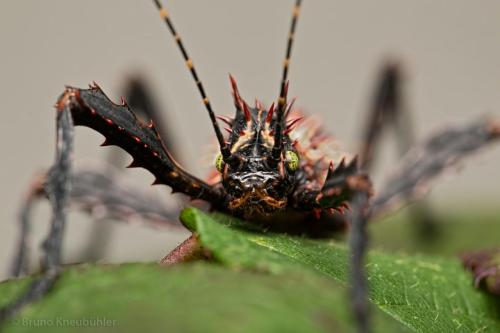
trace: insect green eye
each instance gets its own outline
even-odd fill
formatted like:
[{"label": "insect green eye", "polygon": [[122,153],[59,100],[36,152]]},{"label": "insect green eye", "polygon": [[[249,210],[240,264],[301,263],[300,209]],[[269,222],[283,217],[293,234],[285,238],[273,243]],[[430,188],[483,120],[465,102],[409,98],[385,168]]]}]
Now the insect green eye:
[{"label": "insect green eye", "polygon": [[295,152],[291,151],[286,151],[285,154],[287,168],[291,171],[295,171],[298,169],[299,165],[299,157]]},{"label": "insect green eye", "polygon": [[225,163],[224,162],[223,157],[221,153],[218,153],[215,159],[215,165],[217,170],[221,173],[223,172]]}]

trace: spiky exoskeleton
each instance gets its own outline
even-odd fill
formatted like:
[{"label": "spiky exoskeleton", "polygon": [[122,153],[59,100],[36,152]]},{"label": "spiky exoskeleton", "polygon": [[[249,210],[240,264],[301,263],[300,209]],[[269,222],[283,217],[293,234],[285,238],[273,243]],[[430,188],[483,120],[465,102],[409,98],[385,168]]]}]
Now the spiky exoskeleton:
[{"label": "spiky exoskeleton", "polygon": [[[219,175],[210,183],[199,179],[181,168],[168,151],[153,123],[145,123],[138,119],[125,102],[120,105],[111,102],[96,84],[89,89],[67,88],[56,104],[58,116],[58,154],[44,190],[54,206],[53,223],[45,244],[44,274],[32,283],[24,295],[0,312],[0,321],[16,312],[24,305],[43,296],[55,282],[60,268],[61,246],[65,219],[64,207],[71,199],[69,188],[71,178],[70,155],[72,143],[73,124],[90,127],[106,137],[105,145],[116,145],[128,152],[134,159],[129,167],[144,167],[156,177],[155,184],[164,184],[192,198],[206,201],[215,209],[246,218],[258,219],[265,218],[272,223],[285,219],[286,227],[290,227],[290,220],[295,219],[302,225],[310,225],[311,217],[316,217],[320,222],[328,221],[335,211],[343,213],[349,202],[353,213],[344,215],[352,224],[352,262],[353,294],[356,316],[361,331],[368,331],[366,282],[363,276],[363,256],[367,246],[366,224],[370,216],[383,211],[389,204],[416,197],[422,193],[421,188],[459,160],[500,136],[499,122],[486,121],[454,131],[445,131],[420,147],[417,153],[405,158],[402,166],[370,207],[371,184],[364,171],[359,169],[357,160],[333,147],[333,140],[307,119],[301,119],[292,109],[293,101],[287,102],[288,74],[292,44],[302,1],[295,0],[278,100],[267,109],[258,100],[253,108],[241,98],[235,80],[231,78],[236,114],[234,118],[218,117],[228,125],[229,137],[224,137],[203,85],[180,37],[173,25],[167,10],[162,7],[159,0],[153,0],[172,35],[195,82],[211,122],[219,147],[216,165]],[[397,76],[387,75],[380,85],[383,99],[375,103],[362,151],[362,166],[366,167],[369,163],[387,114],[400,112],[397,100]],[[166,261],[196,254],[188,249],[170,257]]]}]

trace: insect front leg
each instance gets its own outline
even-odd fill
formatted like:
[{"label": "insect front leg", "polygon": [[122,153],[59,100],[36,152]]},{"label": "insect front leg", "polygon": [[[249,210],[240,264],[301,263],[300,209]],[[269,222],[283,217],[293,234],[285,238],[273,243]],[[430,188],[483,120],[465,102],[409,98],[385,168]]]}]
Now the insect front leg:
[{"label": "insect front leg", "polygon": [[151,172],[156,178],[154,184],[161,184],[168,185],[175,192],[181,192],[194,199],[203,199],[218,208],[225,199],[225,194],[222,189],[216,188],[193,176],[179,166],[165,147],[160,135],[153,122],[145,123],[137,118],[125,102],[120,105],[111,102],[98,86],[94,86],[89,89],[68,88],[58,101],[58,109],[69,99],[71,106],[71,112],[75,125],[90,127],[105,136],[105,140],[102,146],[115,145],[120,147],[133,156],[133,161],[129,167],[142,167]]},{"label": "insect front leg", "polygon": [[[173,226],[178,224],[176,213],[167,209],[158,199],[142,189],[132,188],[113,166],[120,166],[123,162],[124,153],[113,150],[108,154],[107,158],[109,165],[104,164],[77,170],[71,176],[72,189],[70,199],[70,207],[86,211],[90,213],[99,212],[99,219],[106,219],[110,218],[127,221],[139,217],[147,223],[152,221],[155,225],[164,226]],[[27,242],[31,223],[31,214],[35,203],[47,196],[44,187],[47,180],[48,172],[37,174],[33,181],[19,211],[20,236],[17,246],[16,255],[12,264],[11,275],[17,276],[28,272],[29,262],[29,250]],[[166,129],[157,105],[142,78],[134,77],[126,81],[124,89],[125,99],[129,104],[135,115],[146,122],[153,121],[158,127],[158,131],[167,148],[173,149],[175,145],[171,132],[171,128]],[[91,231],[90,241],[81,257],[80,261],[89,262],[101,257],[106,243],[110,236],[111,230],[109,225],[96,221]]]},{"label": "insect front leg", "polygon": [[142,167],[150,171],[156,178],[154,184],[164,184],[169,186],[175,191],[184,193],[194,199],[203,199],[218,208],[225,200],[225,193],[220,189],[213,187],[184,171],[173,159],[164,146],[160,136],[152,122],[146,124],[140,121],[125,103],[118,105],[111,102],[96,85],[88,89],[67,88],[56,103],[58,124],[58,134],[56,163],[49,173],[46,189],[48,196],[53,208],[53,217],[51,229],[49,235],[44,243],[45,256],[42,266],[44,274],[30,285],[27,292],[8,306],[0,310],[0,321],[11,317],[25,305],[40,298],[47,293],[56,280],[60,270],[61,246],[65,220],[64,208],[68,202],[70,194],[71,160],[73,137],[73,124],[86,126],[92,128],[105,136],[106,140],[103,145],[117,145],[132,155],[134,159],[130,167]]},{"label": "insect front leg", "polygon": [[366,173],[362,172],[359,167],[357,158],[355,158],[347,163],[344,159],[335,167],[331,164],[324,182],[321,189],[316,191],[310,190],[307,186],[299,187],[294,195],[294,207],[299,210],[306,211],[329,211],[336,210],[342,212],[349,207],[349,203],[354,197],[357,192],[365,192],[370,196],[372,192],[372,185],[370,180]]},{"label": "insect front leg", "polygon": [[140,119],[147,123],[151,121],[155,124],[157,130],[167,150],[175,155],[179,155],[179,152],[177,148],[177,143],[173,135],[174,129],[170,121],[165,121],[166,116],[160,111],[157,103],[145,79],[135,76],[129,78],[125,84],[124,91],[125,101],[136,116]]},{"label": "insect front leg", "polygon": [[[162,113],[145,79],[140,76],[131,76],[126,79],[122,89],[125,100],[135,115],[144,122],[148,123],[152,121],[156,126],[158,132],[167,150],[178,156],[179,152],[176,148],[173,132],[172,123],[163,121]],[[129,200],[120,203],[121,197],[117,196],[110,202],[117,203],[110,206],[105,204],[111,198],[104,198],[95,200],[105,209],[105,217],[129,220],[135,213],[148,223],[155,210],[164,213],[165,209],[160,206],[157,198],[152,198],[150,194],[140,189],[130,192],[126,196]],[[90,233],[89,241],[78,260],[84,262],[93,262],[103,257],[114,229],[112,224],[94,221]],[[107,185],[111,180],[116,185],[120,184],[123,177],[115,177],[114,173],[119,174],[114,166],[121,167],[126,157],[124,152],[112,149],[108,154],[106,159],[110,164],[109,171],[101,167],[96,172],[95,178],[91,176],[93,170],[85,170],[90,182],[94,179],[105,177]],[[115,209],[119,205],[131,210],[131,214],[113,214]],[[102,189],[96,193],[92,193],[89,197],[105,195],[109,193],[120,193],[116,187],[113,191],[106,192]],[[149,199],[151,206],[151,212],[145,215],[141,213],[146,207]],[[185,203],[181,199],[172,197],[170,201],[177,201],[181,204]],[[73,179],[74,188],[77,184],[85,184],[79,182],[75,184],[78,178]],[[168,217],[175,222],[177,216]],[[137,210],[137,206],[141,206],[141,210]],[[88,200],[83,207],[88,206]],[[97,207],[91,206],[92,211]],[[90,191],[92,188],[87,187]],[[160,221],[160,225],[164,224]]]}]

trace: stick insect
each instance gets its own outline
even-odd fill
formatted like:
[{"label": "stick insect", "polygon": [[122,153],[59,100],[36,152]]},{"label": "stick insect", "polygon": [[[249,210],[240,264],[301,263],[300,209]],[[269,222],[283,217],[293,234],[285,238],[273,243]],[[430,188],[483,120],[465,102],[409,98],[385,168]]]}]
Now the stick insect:
[{"label": "stick insect", "polygon": [[[191,198],[207,202],[211,208],[246,219],[269,224],[292,221],[305,228],[315,225],[324,228],[340,224],[351,226],[353,302],[357,320],[364,331],[368,330],[366,297],[367,291],[362,266],[367,243],[366,224],[372,218],[407,201],[420,197],[433,180],[459,161],[500,136],[500,122],[485,119],[463,127],[444,130],[411,149],[381,191],[373,189],[369,176],[372,161],[380,133],[390,125],[401,127],[402,110],[399,90],[401,69],[395,64],[386,65],[381,73],[366,126],[363,145],[357,155],[335,151],[334,140],[321,129],[298,112],[288,94],[288,76],[292,49],[302,1],[296,0],[293,8],[281,78],[276,101],[266,106],[258,100],[253,106],[243,98],[234,78],[230,77],[235,112],[233,117],[217,116],[191,57],[173,23],[170,14],[158,0],[153,1],[176,44],[194,81],[214,131],[219,151],[214,160],[215,175],[208,181],[197,178],[181,167],[172,154],[165,130],[158,128],[158,118],[156,114],[146,112],[144,121],[125,100],[120,103],[113,103],[96,83],[87,90],[68,86],[56,102],[57,126],[57,151],[55,164],[33,189],[30,200],[45,194],[53,206],[53,217],[50,232],[44,244],[45,255],[42,267],[44,273],[32,283],[24,295],[2,310],[1,318],[11,317],[25,305],[43,297],[55,283],[61,270],[61,246],[66,220],[64,209],[67,205],[76,203],[88,210],[97,204],[105,206],[110,216],[125,217],[123,206],[147,219],[155,217],[162,223],[173,220],[175,215],[138,193],[121,190],[117,181],[96,181],[104,177],[101,171],[91,170],[86,173],[72,172],[73,126],[87,126],[107,137],[102,146],[113,145],[120,147],[134,157],[130,167],[143,167],[155,176],[155,184],[163,184]],[[25,239],[23,235],[13,272],[20,275],[25,264]],[[195,242],[194,235],[167,258],[169,262],[183,260],[176,254],[188,252]],[[414,142],[410,135],[401,140],[405,150]],[[218,120],[226,124],[228,134],[224,135]],[[24,235],[29,222],[24,217]],[[126,192],[128,196],[112,196]]]}]

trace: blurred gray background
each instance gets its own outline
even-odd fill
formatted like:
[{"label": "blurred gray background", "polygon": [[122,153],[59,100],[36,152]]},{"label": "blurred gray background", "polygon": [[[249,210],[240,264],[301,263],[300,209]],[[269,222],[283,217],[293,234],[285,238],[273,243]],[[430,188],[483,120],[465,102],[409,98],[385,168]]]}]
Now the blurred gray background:
[{"label": "blurred gray background", "polygon": [[[3,0],[0,4],[0,98],[2,117],[0,128],[2,157],[0,177],[0,278],[4,277],[18,233],[16,226],[17,209],[34,173],[50,165],[54,156],[54,102],[66,84],[84,87],[95,79],[109,96],[118,102],[126,76],[140,74],[148,80],[155,96],[166,113],[183,152],[181,159],[190,171],[203,178],[205,171],[200,158],[207,142],[213,137],[212,130],[197,92],[174,43],[151,1],[123,0],[93,1],[25,1]],[[445,1],[427,0],[412,1],[382,0],[374,2],[305,0],[292,59],[290,95],[298,97],[297,105],[322,118],[327,129],[353,150],[357,147],[360,128],[379,66],[388,58],[397,58],[404,66],[407,79],[406,92],[419,139],[446,124],[464,122],[486,114],[500,116],[500,20],[500,2],[494,0],[477,2],[462,0]],[[277,97],[282,61],[293,1],[173,0],[166,3],[204,82],[214,107],[220,114],[232,113],[228,74],[232,73],[238,80],[243,97],[251,101],[257,96],[267,104]],[[432,197],[438,210],[500,205],[500,150],[497,146],[474,160],[457,176],[435,188]],[[186,237],[187,233],[155,230],[135,225],[114,224],[112,237],[102,260],[115,262],[159,259]],[[85,214],[71,213],[65,244],[65,260],[77,260],[88,241],[92,223]],[[99,148],[102,136],[86,128],[77,128],[75,161],[102,159],[112,148]],[[50,207],[45,203],[37,206],[32,245],[36,249],[47,230]],[[396,161],[395,146],[388,135],[376,179]],[[153,179],[145,170],[126,170],[126,174],[145,189]],[[166,186],[152,189],[168,202],[171,197]]]}]

